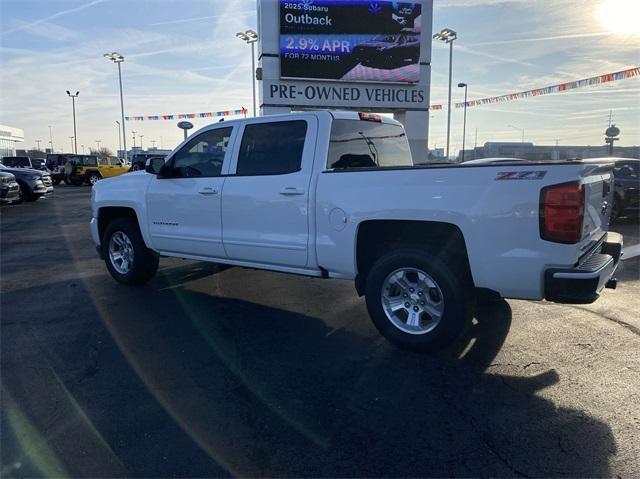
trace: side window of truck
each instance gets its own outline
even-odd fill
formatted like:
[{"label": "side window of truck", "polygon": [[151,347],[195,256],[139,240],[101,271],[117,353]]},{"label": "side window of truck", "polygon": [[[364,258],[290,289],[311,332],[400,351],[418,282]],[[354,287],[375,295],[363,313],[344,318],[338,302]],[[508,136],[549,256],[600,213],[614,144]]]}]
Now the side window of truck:
[{"label": "side window of truck", "polygon": [[228,148],[228,144],[232,131],[232,127],[218,128],[204,132],[189,141],[182,149],[177,152],[173,158],[173,165],[178,177],[213,177],[221,175],[224,159]]},{"label": "side window of truck", "polygon": [[303,120],[273,122],[257,124],[250,124],[245,127],[238,157],[236,175],[271,175],[286,174],[300,171],[305,138],[307,130],[307,122]]},{"label": "side window of truck", "polygon": [[379,168],[405,166],[412,166],[412,159],[406,135],[402,127],[398,125],[380,123],[367,121],[349,120],[333,120],[327,164],[328,168],[339,170],[363,168]]}]

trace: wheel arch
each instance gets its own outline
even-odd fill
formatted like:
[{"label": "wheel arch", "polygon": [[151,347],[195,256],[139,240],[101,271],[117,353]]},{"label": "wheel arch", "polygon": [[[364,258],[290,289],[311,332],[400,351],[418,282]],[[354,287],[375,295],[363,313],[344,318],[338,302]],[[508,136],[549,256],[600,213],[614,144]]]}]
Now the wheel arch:
[{"label": "wheel arch", "polygon": [[143,230],[140,226],[139,218],[135,210],[131,207],[113,206],[107,206],[99,208],[98,212],[98,227],[99,237],[102,243],[102,241],[107,225],[117,218],[129,218],[136,222],[146,243],[147,243]]},{"label": "wheel arch", "polygon": [[433,255],[440,256],[446,255],[453,262],[453,266],[465,276],[465,280],[473,287],[473,281],[465,238],[459,227],[452,223],[432,221],[408,220],[366,220],[358,225],[356,240],[356,271],[355,286],[359,296],[364,294],[367,276],[375,261],[383,255],[395,248],[402,247],[412,247],[424,249]]}]

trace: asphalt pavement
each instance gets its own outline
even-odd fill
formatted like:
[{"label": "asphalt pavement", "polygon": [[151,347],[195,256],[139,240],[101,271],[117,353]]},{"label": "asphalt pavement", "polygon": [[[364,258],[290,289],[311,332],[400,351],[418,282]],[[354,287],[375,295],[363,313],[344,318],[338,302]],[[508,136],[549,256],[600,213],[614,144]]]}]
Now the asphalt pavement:
[{"label": "asphalt pavement", "polygon": [[[624,260],[617,291],[607,290],[595,304],[575,306],[510,300],[480,305],[472,327],[455,345],[436,354],[424,355],[399,351],[379,336],[351,282],[316,279],[164,258],[158,275],[147,286],[129,287],[114,282],[95,253],[88,229],[90,188],[59,186],[53,198],[0,209],[2,429],[1,477],[225,477],[229,476],[416,477],[636,477],[640,476],[640,255]],[[624,220],[612,229],[623,232],[630,257],[640,242],[637,220]]]}]

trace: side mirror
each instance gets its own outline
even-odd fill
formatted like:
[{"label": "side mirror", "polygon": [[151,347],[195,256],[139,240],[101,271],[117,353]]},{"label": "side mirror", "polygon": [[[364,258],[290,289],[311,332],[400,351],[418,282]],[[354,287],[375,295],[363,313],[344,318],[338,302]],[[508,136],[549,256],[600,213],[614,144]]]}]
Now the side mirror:
[{"label": "side mirror", "polygon": [[145,171],[152,174],[157,175],[165,164],[164,158],[158,157],[153,157],[155,158],[150,158],[146,160],[145,167]]}]

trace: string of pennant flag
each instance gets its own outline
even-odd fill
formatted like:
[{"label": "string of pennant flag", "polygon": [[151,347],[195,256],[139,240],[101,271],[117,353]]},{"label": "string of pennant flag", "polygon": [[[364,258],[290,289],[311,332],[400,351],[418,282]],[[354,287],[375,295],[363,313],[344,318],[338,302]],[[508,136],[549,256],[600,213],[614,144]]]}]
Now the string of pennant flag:
[{"label": "string of pennant flag", "polygon": [[125,121],[147,121],[164,120],[187,119],[204,118],[221,117],[241,115],[245,115],[248,110],[243,107],[241,109],[229,110],[213,112],[190,113],[155,115],[125,117]]},{"label": "string of pennant flag", "polygon": [[[503,95],[466,101],[466,107],[473,107],[482,105],[515,100],[532,97],[562,92],[579,88],[640,76],[640,67],[636,67],[624,70],[596,76],[579,80],[552,85],[546,87],[511,93]],[[454,108],[464,108],[465,102],[456,102]],[[441,110],[443,105],[431,105],[431,110]]]},{"label": "string of pennant flag", "polygon": [[[640,67],[633,67],[633,68],[574,81],[551,85],[546,87],[511,93],[503,95],[466,101],[466,107],[474,107],[482,105],[490,104],[562,92],[579,88],[640,76]],[[154,115],[125,117],[125,121],[147,121],[204,118],[222,117],[240,115],[246,115],[248,110],[243,107],[241,109],[212,112]],[[430,110],[442,110],[445,106],[442,104],[431,104]],[[454,108],[464,108],[465,102],[456,102]]]}]

